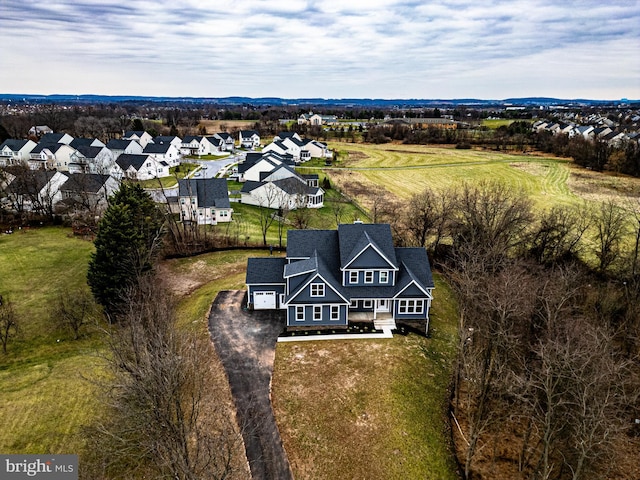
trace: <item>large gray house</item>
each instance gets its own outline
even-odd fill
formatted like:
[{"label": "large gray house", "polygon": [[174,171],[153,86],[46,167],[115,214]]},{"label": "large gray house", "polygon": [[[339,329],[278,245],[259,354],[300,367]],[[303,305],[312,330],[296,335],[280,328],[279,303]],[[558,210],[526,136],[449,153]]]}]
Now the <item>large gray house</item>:
[{"label": "large gray house", "polygon": [[428,258],[424,248],[394,248],[390,226],[386,224],[371,224],[356,223],[339,225],[338,230],[288,230],[286,257],[272,257],[252,258],[248,260],[246,279],[249,307],[255,309],[285,309],[287,318],[287,327],[304,326],[326,326],[347,327],[350,321],[385,321],[392,329],[396,320],[419,321],[428,332],[429,313],[434,285]]}]

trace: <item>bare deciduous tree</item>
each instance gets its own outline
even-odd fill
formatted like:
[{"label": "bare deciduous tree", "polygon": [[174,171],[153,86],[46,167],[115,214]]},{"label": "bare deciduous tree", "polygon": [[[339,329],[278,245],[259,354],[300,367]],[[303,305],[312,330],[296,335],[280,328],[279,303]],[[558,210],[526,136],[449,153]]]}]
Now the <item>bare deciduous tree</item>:
[{"label": "bare deciduous tree", "polygon": [[622,241],[626,233],[626,224],[627,216],[626,212],[618,207],[613,201],[601,202],[599,207],[594,213],[594,225],[596,229],[596,238],[595,253],[599,262],[598,268],[602,272],[608,269],[619,256],[622,248]]},{"label": "bare deciduous tree", "polygon": [[60,293],[51,313],[51,319],[56,326],[71,333],[75,340],[79,339],[86,327],[95,321],[98,315],[98,308],[90,292],[84,288],[80,290],[72,291],[66,290]]},{"label": "bare deciduous tree", "polygon": [[126,469],[129,475],[146,474],[156,478],[172,478],[184,480],[232,478],[237,465],[235,457],[241,450],[241,436],[224,406],[216,396],[215,383],[211,378],[210,363],[204,360],[210,354],[207,350],[210,344],[195,333],[186,333],[177,329],[174,307],[169,295],[156,280],[150,277],[142,280],[130,297],[128,311],[121,325],[113,328],[109,336],[110,355],[107,359],[113,378],[105,387],[110,412],[109,417],[96,427],[91,438],[98,450],[94,467],[111,473]]},{"label": "bare deciduous tree", "polygon": [[0,343],[2,343],[3,353],[7,354],[7,347],[10,339],[14,338],[19,332],[19,321],[11,303],[0,295]]},{"label": "bare deciduous tree", "polygon": [[519,245],[526,239],[525,232],[533,220],[530,200],[523,195],[515,192],[506,186],[496,182],[483,182],[478,185],[465,184],[461,191],[456,197],[456,214],[453,221],[452,232],[455,249],[462,244],[467,244],[473,247],[475,254],[489,254],[495,257],[503,255]]},{"label": "bare deciduous tree", "polygon": [[539,220],[531,233],[530,253],[537,262],[543,264],[553,264],[564,259],[576,256],[579,252],[580,242],[590,225],[590,217],[586,211],[586,207],[582,206],[577,208],[559,205],[553,207],[547,212],[541,215]]}]

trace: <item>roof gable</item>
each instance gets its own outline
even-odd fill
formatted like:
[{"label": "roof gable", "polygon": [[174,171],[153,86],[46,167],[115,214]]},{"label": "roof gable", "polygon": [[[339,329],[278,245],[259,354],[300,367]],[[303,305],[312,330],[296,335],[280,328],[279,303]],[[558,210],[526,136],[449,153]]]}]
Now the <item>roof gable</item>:
[{"label": "roof gable", "polygon": [[352,224],[342,224],[338,226],[338,230],[340,254],[340,263],[342,268],[346,268],[370,245],[377,251],[382,258],[393,268],[397,268],[398,264],[395,253],[390,226],[387,224],[371,224],[356,223]]}]

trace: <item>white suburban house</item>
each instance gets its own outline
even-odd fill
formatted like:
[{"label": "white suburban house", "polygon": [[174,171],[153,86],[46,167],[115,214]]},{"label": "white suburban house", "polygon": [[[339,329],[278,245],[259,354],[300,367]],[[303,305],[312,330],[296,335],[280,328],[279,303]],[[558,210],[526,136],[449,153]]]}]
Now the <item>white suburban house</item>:
[{"label": "white suburban house", "polygon": [[6,139],[0,146],[0,166],[4,166],[23,163],[26,164],[29,160],[31,151],[38,145],[31,140]]},{"label": "white suburban house", "polygon": [[303,125],[320,126],[330,124],[336,124],[338,121],[336,115],[324,115],[314,114],[313,112],[309,112],[309,114],[301,114],[298,119],[298,124]]},{"label": "white suburban house", "polygon": [[113,153],[105,146],[85,146],[79,145],[70,156],[70,162],[67,169],[71,173],[105,173],[109,171],[114,161]]},{"label": "white suburban house", "polygon": [[149,155],[153,157],[158,162],[166,162],[171,167],[179,165],[181,157],[179,149],[174,143],[169,142],[167,143],[150,143],[143,149],[142,154]]},{"label": "white suburban house", "polygon": [[138,142],[143,148],[148,144],[153,141],[153,137],[145,131],[126,131],[122,138],[126,140],[134,140]]},{"label": "white suburban house", "polygon": [[145,154],[122,154],[115,161],[118,169],[115,173],[116,178],[125,178],[141,181],[156,178],[162,178],[170,175],[169,166],[165,161],[159,162],[151,155]]},{"label": "white suburban house", "polygon": [[260,137],[257,131],[251,130],[239,130],[239,144],[241,148],[250,149],[254,149],[260,147]]},{"label": "white suburban house", "polygon": [[210,155],[219,153],[219,140],[214,144],[210,139],[210,137],[202,136],[185,136],[182,140],[180,151],[181,155],[195,156]]},{"label": "white suburban house", "polygon": [[114,158],[116,158],[122,154],[142,154],[143,148],[140,143],[135,140],[119,139],[112,139],[107,143],[106,147],[112,151]]},{"label": "white suburban house", "polygon": [[215,225],[222,222],[231,222],[233,209],[231,208],[229,200],[227,183],[226,179],[220,178],[200,178],[198,179],[185,179],[179,180],[178,195],[178,205],[181,221],[185,223],[194,223],[206,225]]},{"label": "white suburban house", "polygon": [[35,170],[26,175],[15,176],[8,185],[6,191],[13,208],[18,211],[47,213],[48,210],[52,210],[54,205],[62,199],[60,188],[68,180],[68,174],[52,170]]},{"label": "white suburban house", "polygon": [[229,133],[225,132],[214,133],[213,137],[220,141],[219,146],[220,150],[223,151],[232,152],[235,147],[235,141],[233,137]]},{"label": "white suburban house", "polygon": [[61,143],[46,143],[40,142],[30,153],[30,157],[28,161],[29,167],[34,170],[41,169],[55,169],[61,171],[68,171],[71,160],[71,156],[76,150],[67,144]]}]

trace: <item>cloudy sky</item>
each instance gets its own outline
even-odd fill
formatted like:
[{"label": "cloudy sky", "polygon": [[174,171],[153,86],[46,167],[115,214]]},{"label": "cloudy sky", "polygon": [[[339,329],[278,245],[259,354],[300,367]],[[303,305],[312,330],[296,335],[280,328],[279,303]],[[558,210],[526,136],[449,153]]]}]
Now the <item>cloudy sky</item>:
[{"label": "cloudy sky", "polygon": [[640,0],[505,0],[36,0],[0,0],[1,93],[138,95],[212,97],[234,96],[299,98],[304,97],[343,98],[467,98],[498,99],[529,96],[605,99],[640,99]]}]

